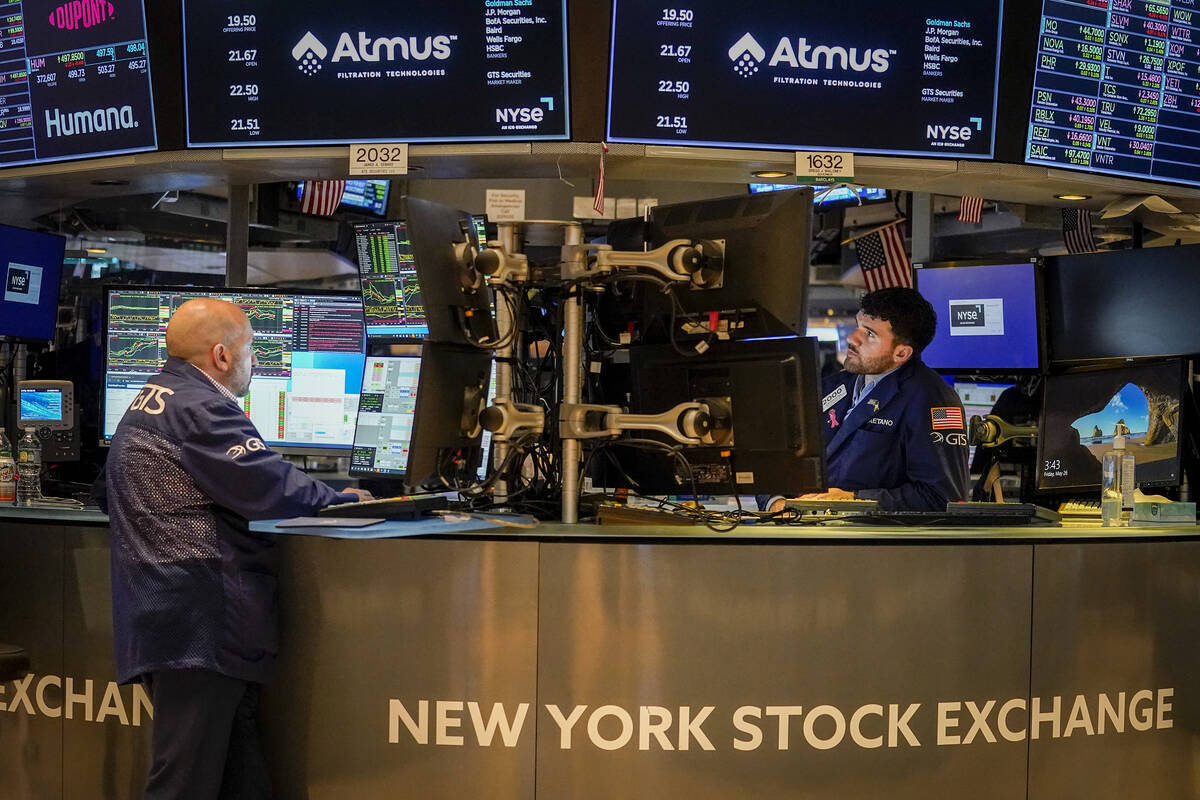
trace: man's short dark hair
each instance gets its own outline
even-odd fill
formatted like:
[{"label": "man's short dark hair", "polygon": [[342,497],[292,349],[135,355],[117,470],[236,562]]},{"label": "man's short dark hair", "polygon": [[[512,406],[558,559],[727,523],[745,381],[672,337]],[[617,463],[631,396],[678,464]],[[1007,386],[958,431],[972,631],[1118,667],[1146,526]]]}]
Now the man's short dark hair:
[{"label": "man's short dark hair", "polygon": [[933,339],[937,325],[937,316],[931,304],[913,288],[891,287],[869,293],[862,298],[861,309],[863,313],[890,323],[897,343],[911,345],[919,353],[925,349]]}]

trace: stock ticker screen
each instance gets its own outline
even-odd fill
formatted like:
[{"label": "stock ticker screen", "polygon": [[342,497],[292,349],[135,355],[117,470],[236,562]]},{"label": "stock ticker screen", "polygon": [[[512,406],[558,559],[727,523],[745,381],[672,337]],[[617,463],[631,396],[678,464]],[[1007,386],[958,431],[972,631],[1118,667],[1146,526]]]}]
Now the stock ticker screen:
[{"label": "stock ticker screen", "polygon": [[608,140],[622,142],[761,147],[780,149],[826,149],[955,158],[993,157],[1002,0],[965,3],[949,0],[899,4],[890,0],[853,0],[835,7],[812,0],[763,0],[738,4],[700,0],[676,8],[626,0],[615,0],[608,119]]},{"label": "stock ticker screen", "polygon": [[286,3],[251,0],[234,5],[183,0],[185,83],[188,146],[350,143],[381,141],[443,141],[568,139],[565,0],[445,0],[441,3],[405,4],[402,8],[365,0],[330,3],[319,0],[296,0]]},{"label": "stock ticker screen", "polygon": [[1026,150],[1027,163],[1110,174],[1200,184],[1200,6],[1187,0],[1044,0]]},{"label": "stock ticker screen", "polygon": [[103,438],[110,441],[119,421],[146,381],[160,371],[166,360],[166,325],[173,312],[191,297],[214,297],[236,303],[247,314],[254,332],[253,348],[257,360],[248,394],[242,399],[243,409],[268,445],[318,450],[349,449],[352,443],[365,356],[361,307],[358,296],[258,291],[115,287],[109,291],[106,327],[106,359]]},{"label": "stock ticker screen", "polygon": [[0,3],[0,140],[0,166],[5,166],[156,149],[156,138],[144,10],[141,0],[9,0]]}]

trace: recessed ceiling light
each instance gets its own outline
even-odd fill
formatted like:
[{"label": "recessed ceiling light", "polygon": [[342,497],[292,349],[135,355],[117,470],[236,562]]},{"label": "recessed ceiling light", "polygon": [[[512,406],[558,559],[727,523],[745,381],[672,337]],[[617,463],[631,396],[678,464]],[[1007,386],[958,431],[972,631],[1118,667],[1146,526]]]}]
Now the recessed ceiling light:
[{"label": "recessed ceiling light", "polygon": [[86,252],[90,254],[103,254],[107,253],[107,248],[96,248],[90,247],[86,248]]},{"label": "recessed ceiling light", "polygon": [[121,179],[100,179],[90,182],[96,186],[128,186],[130,181]]},{"label": "recessed ceiling light", "polygon": [[1058,194],[1054,196],[1058,199],[1068,201],[1083,201],[1091,198],[1091,195],[1075,194]]},{"label": "recessed ceiling light", "polygon": [[752,175],[759,178],[774,179],[782,178],[791,176],[791,172],[779,170],[761,170],[752,172]]}]

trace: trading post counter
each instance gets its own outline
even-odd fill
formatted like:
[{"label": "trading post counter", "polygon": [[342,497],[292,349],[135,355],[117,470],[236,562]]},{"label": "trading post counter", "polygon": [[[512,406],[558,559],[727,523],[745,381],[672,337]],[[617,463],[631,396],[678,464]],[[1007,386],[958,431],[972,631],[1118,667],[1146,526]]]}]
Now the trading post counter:
[{"label": "trading post counter", "polygon": [[[264,736],[280,798],[839,798],[1180,798],[1200,795],[1200,528],[1107,531],[1050,528],[965,530],[742,528],[724,535],[701,528],[618,528],[547,524],[536,529],[370,540],[281,535],[283,637],[278,674],[263,700]],[[0,513],[0,639],[29,649],[34,673],[21,681],[0,685],[0,796],[7,798],[136,798],[147,769],[151,707],[140,688],[115,686],[112,667],[108,533],[104,517],[62,512],[23,516],[14,510]]]}]

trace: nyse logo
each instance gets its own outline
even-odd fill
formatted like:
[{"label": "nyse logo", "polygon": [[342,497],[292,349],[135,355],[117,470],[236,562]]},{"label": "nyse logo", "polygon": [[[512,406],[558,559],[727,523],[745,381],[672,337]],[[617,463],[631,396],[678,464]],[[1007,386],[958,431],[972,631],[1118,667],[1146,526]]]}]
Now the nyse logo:
[{"label": "nyse logo", "polygon": [[28,294],[30,285],[30,272],[26,269],[13,267],[9,270],[7,286],[7,291],[13,293]]},{"label": "nyse logo", "polygon": [[951,304],[951,325],[955,327],[987,327],[985,305],[978,303],[969,304]]},{"label": "nyse logo", "polygon": [[543,97],[538,100],[548,108],[543,109],[541,105],[526,107],[498,107],[494,109],[495,121],[501,125],[502,129],[509,129],[516,127],[535,128],[545,120],[546,110],[554,111],[554,97]]},{"label": "nyse logo", "polygon": [[942,141],[956,141],[967,142],[971,141],[974,132],[970,126],[960,125],[931,124],[926,125],[926,134],[927,140],[935,142]]},{"label": "nyse logo", "polygon": [[749,77],[759,71],[759,66],[766,57],[766,52],[753,36],[747,32],[728,50],[729,59],[733,62],[734,72],[744,78]]},{"label": "nyse logo", "polygon": [[49,14],[49,25],[61,30],[76,30],[81,28],[88,29],[114,18],[114,5],[107,0],[73,0],[59,6]]}]

